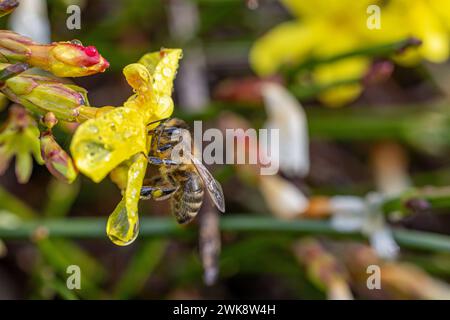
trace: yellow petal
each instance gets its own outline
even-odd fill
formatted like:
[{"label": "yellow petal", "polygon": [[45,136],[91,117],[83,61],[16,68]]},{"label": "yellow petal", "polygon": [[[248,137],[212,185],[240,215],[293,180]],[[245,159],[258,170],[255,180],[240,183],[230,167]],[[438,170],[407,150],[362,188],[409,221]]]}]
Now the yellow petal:
[{"label": "yellow petal", "polygon": [[325,0],[306,1],[292,0],[282,0],[283,5],[295,16],[300,18],[305,17],[321,18],[325,15],[329,15],[331,13],[335,13],[341,10],[342,12],[343,4],[347,1],[343,0],[336,1],[332,0],[323,1]]},{"label": "yellow petal", "polygon": [[114,168],[119,164],[137,153],[142,152],[146,153],[147,132],[142,113],[132,109],[120,107],[111,111],[103,113],[98,117],[84,122],[77,130],[72,140],[71,147],[71,153],[79,170],[94,181],[99,182]]},{"label": "yellow petal", "polygon": [[362,85],[355,83],[357,84],[347,84],[338,86],[334,88],[329,89],[318,95],[318,99],[325,105],[329,107],[335,107],[333,108],[341,107],[351,102],[357,98],[361,93],[363,89]]},{"label": "yellow petal", "polygon": [[450,29],[450,3],[449,1],[435,0],[429,0],[428,2],[430,6],[433,10],[436,15],[440,17],[441,21],[445,24],[446,24],[447,29]]},{"label": "yellow petal", "polygon": [[127,65],[123,70],[123,73],[127,81],[132,88],[139,94],[149,95],[152,90],[152,77],[150,73],[146,67],[141,64],[137,63]]},{"label": "yellow petal", "polygon": [[107,225],[107,233],[110,239],[117,245],[123,246],[128,245],[134,241],[138,235],[139,229],[138,204],[140,197],[140,193],[148,162],[146,157],[142,154],[138,154],[133,157],[132,163],[129,168],[128,173],[127,186],[125,192],[124,197],[112,214],[109,217]]},{"label": "yellow petal", "polygon": [[136,94],[132,96],[124,103],[124,107],[133,109],[141,111],[145,116],[145,121],[146,123],[150,122],[150,118],[152,117],[153,111],[156,105],[155,97],[153,93],[153,83],[152,78],[149,72],[146,67],[141,64],[137,63],[127,65],[123,70],[123,73],[128,83],[133,89]]},{"label": "yellow petal", "polygon": [[107,223],[106,231],[108,236],[113,243],[120,246],[125,246],[131,244],[137,237],[139,230],[139,221],[137,216],[131,220],[127,212],[125,198],[123,198],[111,215],[109,217]]},{"label": "yellow petal", "polygon": [[126,188],[127,183],[128,179],[128,172],[130,164],[129,160],[120,164],[110,172],[110,178],[113,183],[115,183],[120,190],[125,190]]},{"label": "yellow petal", "polygon": [[[359,79],[363,77],[369,68],[369,60],[362,58],[353,58],[349,59],[341,60],[334,63],[319,65],[313,72],[313,80],[319,84],[326,85],[335,82],[343,81],[349,79]],[[358,97],[362,90],[362,86],[358,83],[352,83],[350,84],[343,84],[329,89],[319,95],[319,100],[328,106],[335,107],[339,107],[348,103]]]},{"label": "yellow petal", "polygon": [[182,49],[161,49],[161,52],[155,52],[144,55],[139,61],[139,63],[144,65],[149,71],[153,78],[153,87],[157,95],[164,96],[171,96],[173,88],[173,82],[175,78],[179,63],[179,61],[182,57]]},{"label": "yellow petal", "polygon": [[342,60],[332,63],[324,64],[317,66],[313,73],[313,78],[317,83],[322,84],[326,84],[332,82],[346,79],[361,78],[367,71],[370,64],[369,60],[364,58],[350,58],[348,59]]},{"label": "yellow petal", "polygon": [[133,218],[133,217],[137,216],[138,210],[138,202],[140,198],[140,192],[143,182],[146,171],[148,161],[146,156],[140,153],[134,156],[133,161],[128,171],[127,187],[125,191],[126,205],[127,211],[129,216]]},{"label": "yellow petal", "polygon": [[450,17],[450,5],[445,1],[427,0],[429,1],[418,0],[414,1],[406,0],[398,0],[396,1],[389,1],[382,10],[381,21],[381,29],[376,32],[367,33],[368,36],[373,35],[377,42],[383,42],[399,40],[409,36],[413,36],[423,41],[422,45],[417,48],[411,49],[395,57],[396,61],[404,65],[415,65],[423,58],[438,63],[445,61],[448,57],[450,52],[449,43],[449,30],[450,24],[447,18]]},{"label": "yellow petal", "polygon": [[[411,33],[422,40],[423,42],[419,49],[423,57],[433,62],[443,62],[448,58],[449,52],[449,35],[445,25],[439,18],[439,17],[433,9],[429,2],[421,1],[414,1],[412,4],[408,3],[410,12],[409,17],[411,24]],[[448,6],[444,6],[442,9],[448,8]]]},{"label": "yellow petal", "polygon": [[250,62],[255,72],[262,76],[266,76],[275,73],[282,65],[289,64],[295,64],[299,63],[308,56],[316,45],[318,37],[321,33],[318,31],[319,25],[314,25],[310,24],[306,25],[296,21],[293,21],[280,24],[256,41],[250,52]]},{"label": "yellow petal", "polygon": [[182,57],[182,49],[161,49],[161,51],[144,55],[138,62],[142,64],[149,70],[153,80],[153,89],[156,105],[153,110],[154,120],[169,117],[173,111],[173,102],[171,97],[173,89],[173,83],[178,69],[179,61]]},{"label": "yellow petal", "polygon": [[162,49],[161,51],[147,54],[142,57],[138,63],[131,64],[125,67],[123,72],[130,86],[135,90],[136,94],[128,99],[124,106],[140,110],[145,114],[145,120],[147,123],[160,119],[169,117],[173,112],[174,105],[171,96],[173,88],[173,83],[182,53],[181,49]]}]

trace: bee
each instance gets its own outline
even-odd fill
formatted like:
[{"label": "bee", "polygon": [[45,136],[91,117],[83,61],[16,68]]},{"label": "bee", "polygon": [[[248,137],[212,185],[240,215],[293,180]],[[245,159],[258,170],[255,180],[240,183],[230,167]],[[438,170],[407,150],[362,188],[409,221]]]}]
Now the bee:
[{"label": "bee", "polygon": [[152,136],[151,144],[149,153],[147,157],[150,164],[158,166],[159,174],[149,179],[144,180],[144,184],[141,190],[140,195],[141,199],[165,200],[170,198],[171,210],[178,223],[185,224],[193,220],[202,206],[205,188],[212,201],[221,212],[225,212],[225,205],[223,192],[220,184],[200,161],[188,151],[182,150],[182,156],[186,161],[175,161],[171,159],[172,151],[175,146],[183,142],[183,136],[187,134],[189,139],[186,139],[190,144],[191,138],[188,127],[184,121],[176,118],[162,119],[156,128],[149,131]]}]

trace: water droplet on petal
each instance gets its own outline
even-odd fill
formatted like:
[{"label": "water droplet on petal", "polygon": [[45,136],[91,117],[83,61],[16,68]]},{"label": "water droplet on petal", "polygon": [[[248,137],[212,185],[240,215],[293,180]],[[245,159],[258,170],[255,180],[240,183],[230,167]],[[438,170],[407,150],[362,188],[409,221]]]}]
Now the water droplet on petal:
[{"label": "water droplet on petal", "polygon": [[137,214],[132,215],[128,215],[125,205],[125,199],[122,200],[108,219],[107,226],[107,234],[111,241],[115,244],[121,246],[125,246],[130,244],[137,238],[139,231],[139,222]]},{"label": "water droplet on petal", "polygon": [[79,46],[83,46],[83,45],[81,41],[77,39],[74,39],[69,42],[71,43]]},{"label": "water droplet on petal", "polygon": [[98,127],[94,125],[90,125],[88,128],[90,132],[95,134],[99,132],[99,131]]},{"label": "water droplet on petal", "polygon": [[169,68],[164,68],[163,71],[164,76],[169,77],[172,75],[171,69]]}]

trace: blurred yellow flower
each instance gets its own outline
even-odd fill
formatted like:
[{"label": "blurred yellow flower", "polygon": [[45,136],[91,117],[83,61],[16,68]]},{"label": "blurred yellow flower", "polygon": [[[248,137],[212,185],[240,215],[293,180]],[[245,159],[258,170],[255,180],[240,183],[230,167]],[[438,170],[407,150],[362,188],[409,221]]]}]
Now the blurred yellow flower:
[{"label": "blurred yellow flower", "polygon": [[[362,86],[358,81],[366,72],[370,65],[369,59],[358,57],[354,57],[356,58],[340,60],[328,65],[318,65],[312,72],[312,78],[316,83],[323,84],[330,84],[336,82],[343,81],[343,84],[333,85],[333,88],[322,92],[319,97],[322,102],[328,106],[333,107],[339,107],[358,96],[362,91]],[[352,82],[353,79],[356,80],[354,83],[346,83],[345,80],[351,80],[348,82]]]},{"label": "blurred yellow flower", "polygon": [[[282,66],[297,65],[310,59],[323,59],[373,45],[397,41],[413,36],[422,40],[423,44],[418,50],[407,50],[406,54],[395,58],[398,62],[409,64],[417,62],[421,57],[433,62],[442,62],[449,57],[450,3],[436,0],[393,0],[389,1],[367,0],[318,0],[314,1],[280,0],[297,19],[280,24],[256,41],[250,53],[250,61],[255,71],[263,77],[277,72]],[[346,84],[344,80],[363,78],[370,65],[370,60],[359,57],[349,57],[344,60],[335,61],[320,65],[319,70],[313,70],[312,77],[318,85],[343,82],[343,84],[328,89],[318,98],[327,105],[338,106],[347,103],[357,97],[362,90],[362,85],[356,81]],[[378,5],[380,9],[380,29],[370,29],[367,25],[371,12],[367,10],[370,5]]]},{"label": "blurred yellow flower", "polygon": [[398,62],[408,64],[413,64],[418,62],[420,58],[424,58],[432,62],[439,63],[444,62],[449,56],[449,40],[450,24],[448,19],[450,19],[450,5],[447,1],[427,0],[417,0],[413,1],[403,0],[398,0],[394,1],[390,1],[383,10],[382,30],[389,30],[380,38],[380,32],[374,33],[375,37],[375,41],[390,39],[394,40],[411,35],[418,38],[422,41],[422,45],[416,50],[412,50],[405,55],[398,57]]},{"label": "blurred yellow flower", "polygon": [[173,102],[171,96],[173,87],[173,83],[182,53],[180,49],[163,49],[159,52],[151,53],[141,58],[138,63],[131,64],[125,67],[123,72],[128,83],[136,93],[126,101],[122,107],[106,107],[100,108],[95,117],[85,122],[77,129],[71,144],[71,151],[78,169],[95,182],[99,182],[110,172],[115,183],[124,188],[123,199],[108,219],[107,230],[108,235],[113,242],[119,245],[126,245],[130,243],[136,238],[138,231],[138,204],[140,192],[147,167],[147,155],[151,137],[147,131],[152,128],[149,123],[169,117],[173,111]]}]

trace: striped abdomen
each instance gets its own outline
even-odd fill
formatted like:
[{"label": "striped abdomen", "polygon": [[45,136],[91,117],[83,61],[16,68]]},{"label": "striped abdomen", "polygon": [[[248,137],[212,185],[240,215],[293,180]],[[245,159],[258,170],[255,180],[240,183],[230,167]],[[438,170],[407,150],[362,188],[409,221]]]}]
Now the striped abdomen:
[{"label": "striped abdomen", "polygon": [[195,172],[190,172],[187,179],[181,182],[180,187],[171,198],[172,211],[178,223],[183,224],[190,222],[197,214],[202,204],[204,192],[203,183],[199,175]]}]

